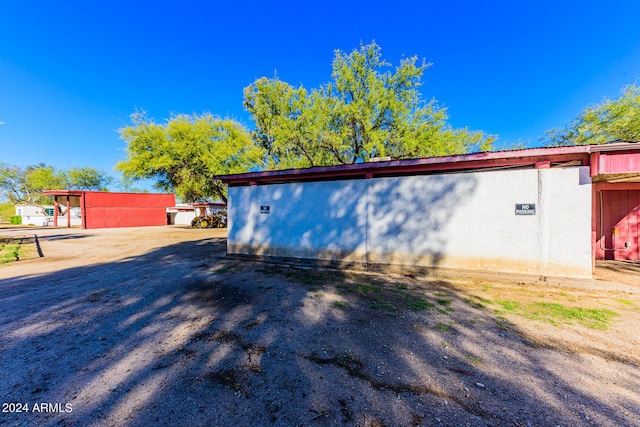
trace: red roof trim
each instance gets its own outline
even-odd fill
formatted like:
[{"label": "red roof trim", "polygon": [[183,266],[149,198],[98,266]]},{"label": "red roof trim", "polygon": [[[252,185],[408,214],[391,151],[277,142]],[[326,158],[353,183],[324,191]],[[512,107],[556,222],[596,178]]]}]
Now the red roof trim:
[{"label": "red roof trim", "polygon": [[78,190],[45,190],[44,189],[43,194],[49,196],[80,196],[85,193],[86,193],[86,191]]},{"label": "red roof trim", "polygon": [[512,151],[490,152],[440,157],[361,163],[344,165],[245,173],[214,177],[231,186],[285,182],[340,179],[357,179],[378,176],[394,176],[412,174],[480,169],[499,167],[513,167],[529,165],[533,166],[537,163],[543,162],[558,163],[578,160],[584,165],[589,165],[590,146],[573,146],[569,147],[540,148]]}]

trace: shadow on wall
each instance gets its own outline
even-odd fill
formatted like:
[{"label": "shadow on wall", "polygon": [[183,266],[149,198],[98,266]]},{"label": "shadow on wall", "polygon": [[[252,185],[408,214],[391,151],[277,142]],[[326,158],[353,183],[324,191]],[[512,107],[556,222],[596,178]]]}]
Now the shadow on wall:
[{"label": "shadow on wall", "polygon": [[397,263],[410,264],[417,263],[437,267],[447,251],[449,224],[456,210],[472,197],[477,185],[476,178],[471,174],[450,174],[446,175],[420,176],[378,179],[374,183],[370,191],[369,233],[370,237],[370,261],[378,263]]},{"label": "shadow on wall", "polygon": [[[446,251],[447,239],[447,227],[454,211],[472,195],[477,185],[475,176],[469,174],[452,174],[424,177],[424,176],[267,185],[231,189],[239,193],[230,198],[239,205],[252,206],[253,210],[235,215],[230,234],[229,253],[238,253],[365,263],[373,262],[386,263],[401,262],[406,264],[418,261],[436,266]],[[247,192],[253,192],[250,198]]]},{"label": "shadow on wall", "polygon": [[[3,368],[0,386],[4,402],[57,402],[72,405],[72,412],[2,414],[9,424],[143,426],[165,424],[206,426],[283,425],[436,425],[580,425],[583,410],[599,425],[630,425],[621,408],[638,412],[638,399],[615,388],[617,406],[590,395],[556,368],[556,359],[531,347],[518,336],[497,328],[490,309],[465,303],[471,296],[445,282],[436,282],[428,289],[412,289],[412,280],[398,283],[384,277],[288,269],[224,258],[225,240],[207,239],[164,247],[144,255],[112,263],[76,268],[35,277],[0,280],[0,364]],[[573,354],[565,358],[578,370],[582,359]],[[546,376],[553,378],[548,387],[531,387]],[[579,375],[586,382],[599,370],[583,370]],[[511,354],[516,365],[496,363]],[[477,360],[481,349],[487,359]]]}]

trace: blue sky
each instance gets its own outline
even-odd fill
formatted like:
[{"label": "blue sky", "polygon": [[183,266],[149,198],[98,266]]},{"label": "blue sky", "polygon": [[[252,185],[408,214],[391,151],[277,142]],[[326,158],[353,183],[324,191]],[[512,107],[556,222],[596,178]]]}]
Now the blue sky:
[{"label": "blue sky", "polygon": [[375,1],[272,2],[169,1],[0,1],[0,162],[22,166],[42,162],[60,168],[89,165],[112,173],[114,165],[125,157],[124,144],[116,130],[128,124],[130,114],[140,108],[161,123],[173,113],[201,113],[207,111],[243,122],[250,129],[253,125],[242,107],[242,89],[261,76],[273,77],[275,72],[281,80],[311,88],[329,81],[335,48],[347,52],[375,40],[386,60],[397,66],[402,58],[417,55],[433,64],[423,75],[423,96],[447,107],[452,125],[498,134],[501,142],[520,141],[535,145],[548,129],[564,125],[588,105],[601,102],[604,97],[617,97],[622,87],[640,79],[640,35],[636,18],[640,15],[640,2],[634,1],[432,1],[381,2]]}]

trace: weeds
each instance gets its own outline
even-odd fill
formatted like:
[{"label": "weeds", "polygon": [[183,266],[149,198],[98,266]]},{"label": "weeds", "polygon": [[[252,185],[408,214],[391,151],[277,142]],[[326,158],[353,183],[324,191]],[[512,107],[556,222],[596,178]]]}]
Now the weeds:
[{"label": "weeds", "polygon": [[411,311],[418,311],[430,309],[436,306],[435,305],[426,300],[416,296],[405,293],[403,297],[406,303],[406,308]]},{"label": "weeds", "polygon": [[[441,323],[437,323],[434,328],[442,332],[446,332],[450,331],[450,328],[448,326]],[[446,345],[445,346],[446,348]]]},{"label": "weeds", "polygon": [[476,296],[472,296],[472,297],[465,299],[465,302],[470,305],[476,308],[483,308],[487,305],[485,304],[489,304],[492,302],[490,300],[480,297]]},{"label": "weeds", "polygon": [[344,310],[344,309],[348,308],[348,303],[344,301],[335,301],[332,303],[332,307],[338,309]]},{"label": "weeds", "polygon": [[13,237],[0,237],[0,264],[6,264],[30,258],[36,253],[35,244],[35,239],[26,237],[15,238]]},{"label": "weeds", "polygon": [[2,251],[2,255],[0,259],[0,263],[7,263],[19,260],[20,245],[5,245]]},{"label": "weeds", "polygon": [[518,301],[505,300],[495,299],[494,302],[503,308],[494,311],[498,314],[503,315],[507,313],[515,314],[529,319],[547,322],[557,326],[562,323],[569,324],[576,322],[583,326],[594,329],[606,330],[609,327],[611,320],[619,314],[610,310],[579,307],[570,307],[559,303],[537,302],[522,304]]},{"label": "weeds", "polygon": [[611,310],[599,309],[592,309],[580,307],[569,307],[556,303],[544,303],[541,302],[530,305],[529,317],[533,319],[547,321],[553,324],[560,322],[570,323],[575,321],[584,326],[594,329],[599,329],[603,330],[607,329],[613,317],[619,315]]},{"label": "weeds", "polygon": [[371,308],[390,312],[394,312],[397,311],[397,307],[396,307],[387,301],[379,298],[374,298],[370,305]]},{"label": "weeds", "polygon": [[499,329],[507,331],[510,330],[510,325],[506,318],[502,316],[498,316],[498,317],[496,320],[496,324]]},{"label": "weeds", "polygon": [[502,300],[497,300],[496,298],[495,302],[501,306],[502,306],[505,311],[508,312],[513,312],[517,311],[520,307],[520,302],[516,301]]},{"label": "weeds", "polygon": [[482,360],[478,357],[471,355],[468,354],[464,356],[472,362],[472,363],[477,364],[481,363]]},{"label": "weeds", "polygon": [[[392,313],[403,310],[414,311],[420,311],[435,308],[435,304],[409,290],[409,286],[402,284],[389,284],[376,280],[372,280],[369,284],[357,283],[341,283],[336,285],[338,294],[356,294],[369,303],[369,307],[373,309],[385,311]],[[443,299],[440,304],[446,305],[451,302]],[[443,312],[451,311],[448,307],[444,307]]]}]

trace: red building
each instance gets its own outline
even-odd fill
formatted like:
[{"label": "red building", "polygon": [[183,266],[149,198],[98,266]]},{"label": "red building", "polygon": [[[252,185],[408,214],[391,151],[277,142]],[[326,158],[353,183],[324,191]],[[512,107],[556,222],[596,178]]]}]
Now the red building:
[{"label": "red building", "polygon": [[[175,196],[171,194],[139,193],[104,192],[74,190],[46,190],[43,194],[54,197],[54,226],[58,226],[58,217],[61,212],[69,212],[70,208],[79,207],[81,213],[82,227],[88,229],[167,225],[167,208],[175,205]],[[66,221],[67,226],[70,226],[70,221]]]}]

